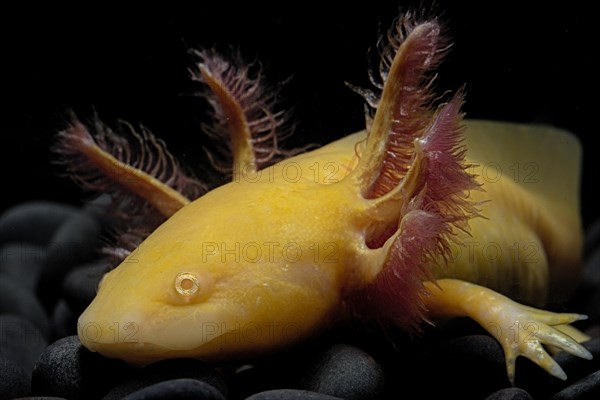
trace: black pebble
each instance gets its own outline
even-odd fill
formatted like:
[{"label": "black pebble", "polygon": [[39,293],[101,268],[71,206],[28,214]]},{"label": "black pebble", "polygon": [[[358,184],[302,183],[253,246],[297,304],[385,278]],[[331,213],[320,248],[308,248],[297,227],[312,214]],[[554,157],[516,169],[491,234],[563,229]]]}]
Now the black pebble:
[{"label": "black pebble", "polygon": [[11,400],[16,398],[30,395],[30,379],[26,372],[11,360],[7,359],[0,355],[0,400]]},{"label": "black pebble", "polygon": [[51,328],[51,337],[55,340],[68,336],[77,335],[77,323],[79,314],[75,314],[65,302],[67,301],[60,299],[53,310],[50,320]]},{"label": "black pebble", "polygon": [[128,369],[123,362],[105,358],[84,348],[80,342],[77,336],[70,336],[59,340],[49,346],[39,359],[34,368],[32,380],[32,391],[34,395],[64,397],[71,400],[82,399],[97,399],[110,389]]},{"label": "black pebble", "polygon": [[47,315],[44,309],[34,294],[19,282],[4,276],[0,276],[0,314],[7,313],[21,316],[27,319],[40,329],[43,334],[47,336],[49,333],[49,323]]},{"label": "black pebble", "polygon": [[531,400],[533,399],[530,394],[526,391],[522,389],[518,388],[506,388],[498,391],[485,398],[485,400]]},{"label": "black pebble", "polygon": [[58,203],[41,201],[22,204],[10,208],[0,215],[0,243],[17,242],[23,242],[35,244],[46,245],[50,240],[55,232],[66,219],[78,213],[77,208]]},{"label": "black pebble", "polygon": [[62,282],[67,273],[78,265],[91,260],[99,254],[95,253],[100,247],[101,224],[91,213],[81,212],[68,218],[54,234],[48,247],[46,262],[42,271],[37,289],[37,293],[47,310],[52,310],[61,292]]},{"label": "black pebble", "polygon": [[63,295],[73,313],[79,315],[86,309],[96,295],[96,290],[99,282],[103,276],[108,270],[108,264],[104,262],[95,262],[78,267],[68,273],[63,282]]},{"label": "black pebble", "polygon": [[343,400],[342,398],[320,393],[303,390],[291,389],[278,389],[274,390],[271,390],[258,393],[246,398],[246,400]]},{"label": "black pebble", "polygon": [[44,262],[46,252],[44,247],[37,245],[22,243],[10,243],[3,246],[0,250],[0,275],[4,275],[11,278],[15,281],[17,281],[22,285],[33,291],[37,285],[38,278],[41,272],[42,266]]},{"label": "black pebble", "polygon": [[310,341],[249,361],[252,363],[239,366],[233,374],[228,376],[230,398],[242,399],[256,393],[277,389],[302,388],[301,383],[302,378],[306,375],[309,367],[315,364],[315,360],[319,359],[325,351],[340,342],[334,342],[325,338],[315,341]]},{"label": "black pebble", "polygon": [[165,381],[146,387],[131,394],[123,398],[123,400],[166,400],[170,399],[177,400],[194,400],[198,399],[207,400],[225,400],[225,397],[213,386],[200,380],[189,379],[176,379]]},{"label": "black pebble", "polygon": [[118,400],[139,390],[152,385],[168,380],[188,378],[202,381],[216,388],[223,396],[227,396],[227,388],[224,379],[219,372],[207,364],[201,361],[193,359],[173,359],[158,362],[149,365],[139,370],[137,370],[107,393],[103,400]]},{"label": "black pebble", "polygon": [[269,390],[284,388],[298,387],[298,376],[302,375],[297,367],[300,363],[298,359],[293,357],[288,357],[286,360],[272,359],[259,365],[248,365],[240,367],[229,379],[230,395],[234,398],[244,398],[252,394]]},{"label": "black pebble", "polygon": [[[503,352],[499,343],[491,337],[486,335],[470,335],[449,339],[437,345],[432,345],[415,359],[416,361],[402,385],[414,392],[418,392],[422,398],[446,398],[481,399],[502,388],[510,387],[506,372]],[[435,377],[435,384],[432,384],[432,377]]]},{"label": "black pebble", "polygon": [[553,400],[573,400],[596,399],[600,398],[600,370],[589,375],[564,389],[550,398]]},{"label": "black pebble", "polygon": [[359,399],[378,399],[383,390],[384,384],[384,373],[381,367],[371,356],[360,349],[353,346],[340,344],[332,347],[321,356],[308,371],[304,379],[302,388],[307,390],[339,397],[350,400]]},{"label": "black pebble", "polygon": [[0,356],[10,360],[17,364],[24,371],[28,377],[31,377],[34,366],[38,358],[45,350],[47,345],[47,341],[42,332],[38,329],[29,321],[21,317],[3,313],[0,317]]},{"label": "black pebble", "polygon": [[13,399],[16,400],[68,400],[62,397],[46,396],[31,396],[29,397],[21,397],[17,399]]}]

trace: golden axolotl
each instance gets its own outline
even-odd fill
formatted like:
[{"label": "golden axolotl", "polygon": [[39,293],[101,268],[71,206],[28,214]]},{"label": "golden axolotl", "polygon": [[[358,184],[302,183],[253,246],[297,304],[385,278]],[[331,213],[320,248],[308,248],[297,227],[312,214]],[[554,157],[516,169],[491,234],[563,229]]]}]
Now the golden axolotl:
[{"label": "golden axolotl", "polygon": [[[78,181],[89,187],[121,193],[113,210],[121,216],[136,211],[122,237],[135,237],[146,214],[162,223],[131,252],[124,248],[115,251],[127,257],[103,277],[96,297],[79,319],[79,337],[86,348],[140,365],[168,358],[193,357],[209,361],[242,359],[297,343],[349,315],[373,319],[414,331],[425,321],[465,315],[482,324],[503,346],[509,378],[513,380],[516,356],[525,356],[562,380],[565,374],[544,348],[545,344],[588,359],[592,355],[566,332],[575,332],[567,325],[586,316],[538,310],[553,295],[563,299],[577,282],[582,240],[578,198],[580,148],[576,138],[556,129],[495,122],[461,120],[462,91],[436,107],[432,90],[433,72],[448,46],[437,20],[417,22],[409,15],[400,18],[379,49],[382,57],[378,76],[371,77],[377,92],[358,89],[367,99],[367,129],[315,150],[292,154],[278,147],[284,113],[273,110],[275,92],[265,88],[252,69],[235,57],[231,62],[211,51],[196,52],[200,60],[193,76],[207,87],[205,94],[216,122],[207,132],[230,146],[232,181],[200,195],[189,194],[202,187],[183,174],[163,144],[147,132],[131,134],[141,154],[136,160],[130,145],[97,122],[95,137],[77,119],[60,136],[58,148]],[[215,157],[210,157],[214,165],[223,166]],[[134,197],[143,203],[130,203]]]}]

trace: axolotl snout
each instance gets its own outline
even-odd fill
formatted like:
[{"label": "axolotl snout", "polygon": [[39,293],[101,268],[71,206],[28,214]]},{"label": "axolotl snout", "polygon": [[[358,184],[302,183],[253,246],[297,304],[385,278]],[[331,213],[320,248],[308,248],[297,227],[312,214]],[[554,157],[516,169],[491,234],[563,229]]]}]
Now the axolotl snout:
[{"label": "axolotl snout", "polygon": [[[432,72],[448,46],[437,20],[417,22],[409,15],[400,18],[381,51],[380,77],[372,80],[381,93],[360,90],[369,103],[366,129],[314,150],[281,159],[286,153],[277,146],[284,113],[271,110],[273,98],[243,63],[230,62],[210,51],[197,53],[201,62],[193,77],[210,89],[206,95],[217,123],[208,132],[216,138],[230,140],[232,181],[191,200],[184,189],[189,183],[171,160],[155,170],[170,169],[167,175],[152,172],[158,161],[132,163],[117,138],[99,128],[95,138],[77,121],[60,135],[59,152],[85,161],[70,169],[86,186],[97,187],[97,179],[89,179],[91,169],[114,180],[111,187],[142,199],[165,220],[101,281],[96,298],[79,319],[79,337],[86,347],[101,354],[143,364],[167,358],[188,357],[219,361],[243,358],[274,350],[302,340],[346,317],[373,319],[414,331],[424,322],[441,317],[470,316],[488,330],[503,346],[509,377],[513,379],[516,356],[524,355],[558,378],[566,375],[542,346],[551,345],[588,359],[591,355],[566,332],[574,332],[568,325],[583,315],[554,313],[522,305],[514,300],[540,306],[550,299],[549,293],[563,297],[576,284],[581,246],[581,230],[578,205],[579,143],[570,135],[557,129],[461,119],[462,90],[439,106],[433,107]],[[156,160],[170,159],[165,147],[146,133],[134,136],[153,143]],[[519,167],[527,179],[516,179],[506,171]],[[537,325],[534,334],[526,330],[530,322]]]}]

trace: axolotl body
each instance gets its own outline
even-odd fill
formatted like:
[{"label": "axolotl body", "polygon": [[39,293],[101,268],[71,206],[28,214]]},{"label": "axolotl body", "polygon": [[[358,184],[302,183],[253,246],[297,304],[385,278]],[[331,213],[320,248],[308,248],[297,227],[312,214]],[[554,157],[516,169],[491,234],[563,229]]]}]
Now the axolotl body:
[{"label": "axolotl body", "polygon": [[[298,343],[343,318],[372,319],[416,332],[423,322],[454,316],[470,316],[499,341],[504,349],[509,379],[513,379],[516,356],[526,356],[557,377],[567,377],[542,345],[550,345],[589,359],[591,354],[571,337],[569,324],[585,316],[536,309],[554,298],[564,299],[577,282],[581,242],[578,195],[580,146],[575,138],[557,129],[495,122],[462,120],[463,91],[434,108],[431,71],[438,64],[447,45],[437,20],[417,22],[409,15],[400,18],[382,49],[381,79],[373,79],[382,93],[363,92],[369,103],[366,129],[319,148],[270,163],[286,153],[278,148],[282,113],[270,110],[273,99],[243,64],[233,64],[211,51],[199,52],[200,62],[194,77],[210,88],[207,97],[217,123],[210,132],[213,137],[230,140],[232,181],[189,201],[181,187],[182,177],[173,162],[156,166],[170,157],[163,145],[147,134],[135,136],[153,142],[156,158],[135,164],[126,157],[117,139],[104,131],[94,138],[78,120],[62,133],[59,149],[66,158],[78,157],[86,162],[69,165],[81,183],[93,186],[89,168],[112,179],[112,186],[139,198],[166,220],[123,259],[122,263],[103,277],[96,297],[79,319],[79,337],[87,349],[142,365],[166,358],[194,357],[209,361],[242,359]],[[165,164],[172,167],[168,174],[157,174]],[[252,328],[252,340],[244,340],[243,333]]]}]

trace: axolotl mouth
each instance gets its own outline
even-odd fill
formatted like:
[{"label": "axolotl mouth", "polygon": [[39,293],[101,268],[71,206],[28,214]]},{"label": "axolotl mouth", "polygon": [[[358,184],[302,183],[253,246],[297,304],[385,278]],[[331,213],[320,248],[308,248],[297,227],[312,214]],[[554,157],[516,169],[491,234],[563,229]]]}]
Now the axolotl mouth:
[{"label": "axolotl mouth", "polygon": [[279,341],[283,337],[288,338],[296,334],[297,326],[289,324],[285,325],[276,322],[248,323],[217,322],[211,322],[209,318],[202,321],[196,320],[193,315],[165,324],[158,328],[140,318],[124,318],[119,321],[91,321],[84,312],[78,322],[78,334],[83,344],[90,350],[111,358],[121,358],[130,363],[144,365],[161,359],[176,358],[197,358],[211,362],[230,361],[234,359],[243,359],[260,354],[260,343],[271,343]]},{"label": "axolotl mouth", "polygon": [[[122,355],[127,354],[127,362],[137,365],[146,365],[160,359],[183,358],[188,358],[192,354],[203,354],[207,352],[207,348],[217,349],[224,346],[222,344],[223,339],[219,336],[198,347],[189,349],[173,349],[150,342],[139,341],[132,337],[126,339],[122,342],[104,342],[92,339],[84,344],[90,351],[96,351],[109,358],[123,358]],[[207,357],[202,357],[205,361],[218,362],[224,360],[229,357],[215,355],[214,352],[209,352],[213,356]]]}]

